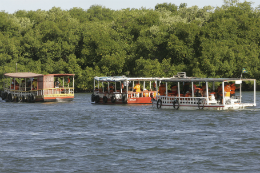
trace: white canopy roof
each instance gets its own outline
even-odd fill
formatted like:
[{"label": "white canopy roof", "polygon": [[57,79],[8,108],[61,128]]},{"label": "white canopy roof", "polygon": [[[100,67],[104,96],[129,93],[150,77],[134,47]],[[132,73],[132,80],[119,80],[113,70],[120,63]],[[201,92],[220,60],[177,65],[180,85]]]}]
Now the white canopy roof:
[{"label": "white canopy roof", "polygon": [[256,79],[235,78],[206,78],[188,77],[174,77],[168,78],[150,77],[151,78],[135,77],[117,76],[109,76],[107,77],[97,77],[93,78],[97,81],[106,82],[111,82],[130,81],[154,81],[173,82],[220,82],[239,81],[252,81]]},{"label": "white canopy roof", "polygon": [[94,77],[94,80],[98,81],[107,82],[112,82],[127,81],[154,81],[158,79],[157,77],[144,78],[142,77],[134,77],[118,76],[110,76],[106,77]]},{"label": "white canopy roof", "polygon": [[185,78],[162,78],[158,79],[159,81],[168,82],[222,82],[239,81],[252,81],[256,80],[254,79],[237,78],[199,78],[191,77],[187,77]]}]

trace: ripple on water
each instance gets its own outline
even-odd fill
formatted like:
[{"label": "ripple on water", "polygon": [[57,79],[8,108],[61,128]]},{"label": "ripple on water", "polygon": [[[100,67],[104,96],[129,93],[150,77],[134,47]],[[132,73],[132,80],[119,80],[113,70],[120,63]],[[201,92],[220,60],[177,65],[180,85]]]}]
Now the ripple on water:
[{"label": "ripple on water", "polygon": [[[256,172],[260,169],[259,162],[260,155],[259,138],[260,127],[259,120],[259,107],[237,111],[185,111],[163,110],[154,109],[149,105],[93,105],[89,102],[91,94],[77,93],[74,102],[54,103],[7,103],[0,100],[0,154],[0,172],[118,172]],[[243,98],[248,99],[245,94]],[[260,105],[258,100],[256,105]]]}]

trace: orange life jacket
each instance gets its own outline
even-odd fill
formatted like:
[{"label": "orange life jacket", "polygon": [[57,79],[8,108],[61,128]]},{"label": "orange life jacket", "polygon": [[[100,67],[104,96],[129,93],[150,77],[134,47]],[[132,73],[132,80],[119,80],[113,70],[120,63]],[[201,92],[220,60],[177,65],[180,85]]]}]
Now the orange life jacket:
[{"label": "orange life jacket", "polygon": [[226,92],[230,92],[231,90],[231,89],[230,85],[226,85],[224,88],[225,93]]},{"label": "orange life jacket", "polygon": [[161,86],[160,85],[159,90],[160,95],[165,95],[166,90],[165,86]]}]

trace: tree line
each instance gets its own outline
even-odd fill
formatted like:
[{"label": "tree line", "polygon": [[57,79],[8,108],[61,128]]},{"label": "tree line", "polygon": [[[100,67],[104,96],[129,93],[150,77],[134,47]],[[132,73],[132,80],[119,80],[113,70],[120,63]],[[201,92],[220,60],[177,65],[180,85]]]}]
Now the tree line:
[{"label": "tree line", "polygon": [[57,73],[75,73],[75,89],[80,90],[91,90],[93,86],[93,76],[117,76],[122,75],[140,77],[170,77],[183,70],[188,76],[221,78],[219,77],[240,77],[243,67],[248,71],[243,77],[259,79],[260,41],[260,6],[253,8],[251,2],[240,2],[236,0],[224,0],[224,4],[220,7],[207,6],[200,8],[196,6],[188,7],[186,3],[178,5],[170,3],[157,4],[154,9],[131,9],[113,10],[97,5],[93,5],[89,9],[75,8],[64,10],[54,7],[48,11],[41,10],[33,11],[20,10],[8,15],[5,11],[0,12],[0,75],[9,72],[15,72],[17,62],[17,71],[22,72],[32,72],[44,74]]}]

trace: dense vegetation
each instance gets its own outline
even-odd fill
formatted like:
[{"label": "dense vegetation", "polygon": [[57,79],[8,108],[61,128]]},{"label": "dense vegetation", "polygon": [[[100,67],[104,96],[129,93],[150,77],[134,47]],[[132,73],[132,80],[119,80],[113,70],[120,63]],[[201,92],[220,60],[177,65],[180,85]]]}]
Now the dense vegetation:
[{"label": "dense vegetation", "polygon": [[112,10],[101,6],[95,5],[86,10],[79,8],[64,10],[54,7],[48,11],[18,11],[13,14],[9,14],[4,11],[0,12],[0,75],[6,72],[15,72],[16,62],[18,71],[28,71],[45,74],[52,73],[75,73],[76,81],[75,85],[78,90],[87,90],[92,88],[94,76],[116,75],[169,77],[181,71],[186,71],[188,76],[209,77],[239,77],[243,67],[249,72],[244,77],[260,79],[259,67],[260,57],[260,7],[253,9],[250,2],[240,3],[236,0],[225,0],[223,6],[214,8],[210,6],[199,8],[195,6],[189,7],[184,3],[178,6],[170,3],[157,4],[154,9],[134,9]]}]

